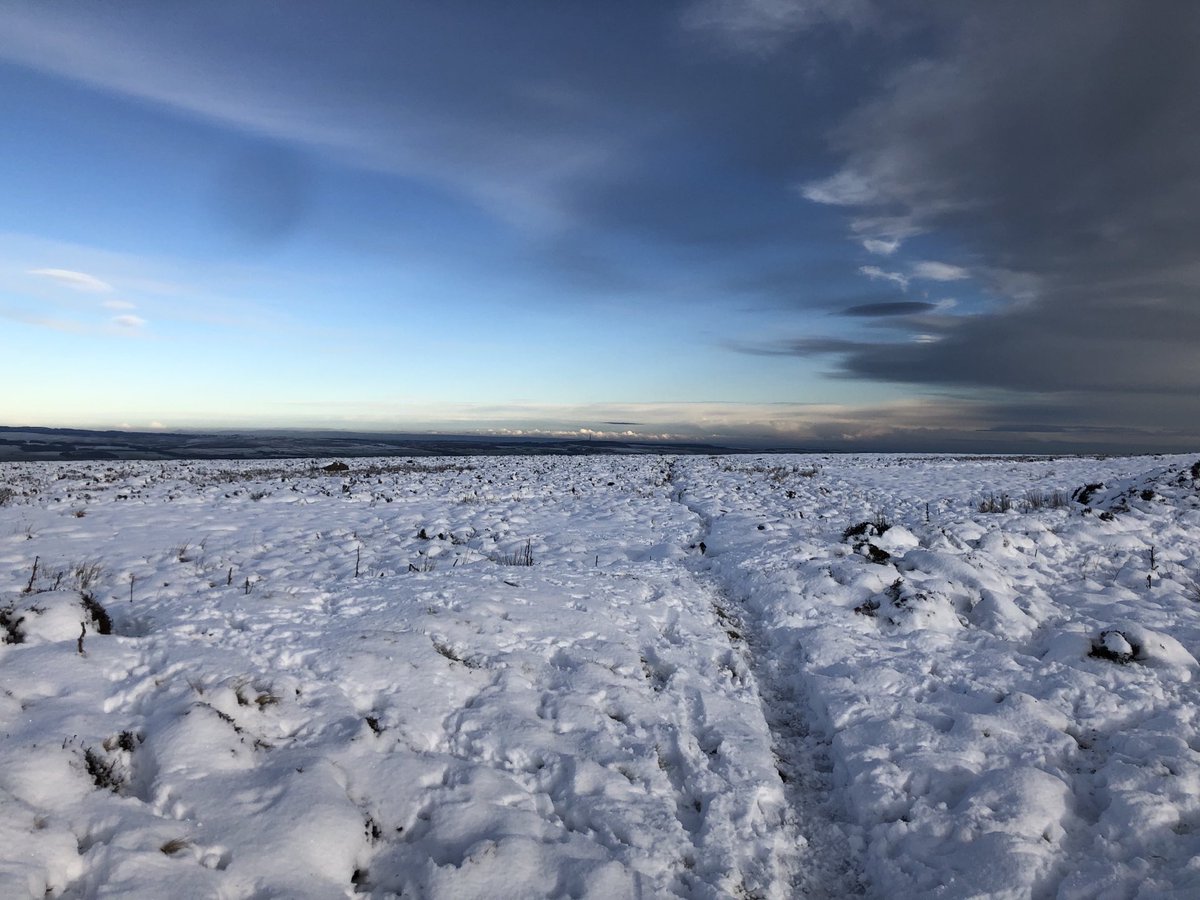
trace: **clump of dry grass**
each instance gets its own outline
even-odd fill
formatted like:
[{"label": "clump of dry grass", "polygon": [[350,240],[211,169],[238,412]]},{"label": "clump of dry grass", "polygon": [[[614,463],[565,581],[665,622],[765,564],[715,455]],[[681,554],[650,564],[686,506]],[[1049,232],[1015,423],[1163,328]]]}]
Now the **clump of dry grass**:
[{"label": "clump of dry grass", "polygon": [[982,513],[1003,513],[1011,511],[1013,507],[1013,502],[1011,497],[1007,493],[1002,493],[998,495],[993,492],[990,492],[980,500],[977,505],[978,511]]},{"label": "clump of dry grass", "polygon": [[491,557],[493,561],[503,565],[523,567],[529,567],[533,566],[534,562],[531,540],[527,540],[523,547],[510,553],[504,554],[496,554]]}]

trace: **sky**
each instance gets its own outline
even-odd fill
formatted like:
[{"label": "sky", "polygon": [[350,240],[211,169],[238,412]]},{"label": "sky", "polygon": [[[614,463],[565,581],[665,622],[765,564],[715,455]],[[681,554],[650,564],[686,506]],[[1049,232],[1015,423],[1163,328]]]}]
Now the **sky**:
[{"label": "sky", "polygon": [[1126,0],[1031,0],[970,4],[949,0],[688,0],[681,2],[389,2],[57,0],[0,4],[0,326],[4,348],[0,424],[127,429],[295,428],[683,439],[748,446],[949,451],[1187,451],[1200,446],[1200,3]]}]

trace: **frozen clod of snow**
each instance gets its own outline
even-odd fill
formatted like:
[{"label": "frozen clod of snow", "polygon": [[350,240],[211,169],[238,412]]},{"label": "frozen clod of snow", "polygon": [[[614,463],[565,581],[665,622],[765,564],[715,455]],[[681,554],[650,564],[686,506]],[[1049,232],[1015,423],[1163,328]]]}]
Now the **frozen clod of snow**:
[{"label": "frozen clod of snow", "polygon": [[1108,657],[1116,661],[1125,662],[1132,660],[1137,656],[1138,652],[1122,632],[1115,629],[1110,629],[1101,632],[1100,639],[1100,646]]},{"label": "frozen clod of snow", "polygon": [[903,526],[893,525],[872,541],[877,546],[893,555],[901,554],[905,551],[918,547],[920,543],[919,539],[913,533]]},{"label": "frozen clod of snow", "polygon": [[[0,896],[577,897],[1200,897],[1200,602],[1200,477],[1195,458],[1023,459],[843,456],[358,460],[331,473],[327,461],[0,464],[0,487],[13,490],[0,518]],[[1021,506],[1020,497],[1072,494],[1076,502]],[[1012,510],[982,512],[983,495],[1014,497]]]}]

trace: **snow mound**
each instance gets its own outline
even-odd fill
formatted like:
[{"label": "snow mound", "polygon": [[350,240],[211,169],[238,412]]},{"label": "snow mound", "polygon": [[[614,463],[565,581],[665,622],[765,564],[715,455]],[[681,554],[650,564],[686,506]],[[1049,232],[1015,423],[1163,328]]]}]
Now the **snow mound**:
[{"label": "snow mound", "polygon": [[25,595],[0,605],[0,624],[4,629],[7,642],[16,644],[23,643],[35,644],[45,642],[74,641],[81,636],[81,631],[85,626],[88,633],[92,633],[97,627],[92,613],[84,605],[80,593],[73,591],[49,591]]},{"label": "snow mound", "polygon": [[1184,681],[1188,681],[1200,665],[1192,654],[1177,640],[1169,635],[1154,631],[1134,622],[1125,621],[1117,623],[1101,630],[1092,644],[1091,655],[1119,663],[1135,662],[1164,670]]}]

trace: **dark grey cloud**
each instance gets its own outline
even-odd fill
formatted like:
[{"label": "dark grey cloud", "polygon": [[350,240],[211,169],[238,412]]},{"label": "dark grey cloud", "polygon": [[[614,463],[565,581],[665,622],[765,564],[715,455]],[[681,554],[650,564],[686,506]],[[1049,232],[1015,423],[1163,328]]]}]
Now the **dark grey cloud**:
[{"label": "dark grey cloud", "polygon": [[[1160,368],[1158,390],[1126,385],[1121,378],[1121,357],[1111,372],[1106,354],[1057,345],[1053,335],[1035,336],[1028,357],[1012,360],[1002,350],[1010,338],[1001,336],[994,345],[947,341],[919,342],[909,338],[903,342],[873,341],[828,337],[814,337],[766,342],[725,342],[725,349],[759,356],[827,358],[836,364],[827,374],[834,378],[888,382],[917,382],[912,373],[924,376],[922,393],[929,401],[926,424],[909,433],[898,427],[865,448],[938,450],[959,447],[1001,452],[1116,452],[1185,451],[1197,448],[1200,417],[1200,394],[1178,387],[1174,355],[1168,354]],[[974,349],[984,355],[975,361],[979,374],[973,383],[956,374],[970,371],[972,361],[961,355]],[[1061,365],[1073,375],[1048,390],[1047,379]],[[1142,343],[1135,352],[1155,354],[1154,343]],[[952,422],[935,414],[936,409],[953,411]],[[1080,354],[1064,361],[1063,352]],[[1192,362],[1190,372],[1194,375],[1200,362]]]},{"label": "dark grey cloud", "polygon": [[931,343],[858,344],[841,349],[840,372],[851,377],[962,388],[995,388],[1030,394],[1074,395],[1076,405],[1052,404],[1057,416],[1080,418],[1080,408],[1098,412],[1123,397],[1157,394],[1174,399],[1155,404],[1160,418],[1147,426],[1165,428],[1193,408],[1189,397],[1200,391],[1200,270],[1195,251],[1200,235],[1200,5],[1148,5],[1131,0],[947,5],[938,8],[941,49],[895,73],[889,88],[851,113],[832,134],[845,165],[830,178],[808,185],[809,197],[846,206],[868,236],[871,219],[947,237],[971,257],[986,286],[1009,301],[991,312],[964,319]]},{"label": "dark grey cloud", "polygon": [[1097,452],[1122,452],[1155,450],[1183,452],[1195,450],[1197,445],[1195,424],[1200,418],[1200,399],[1176,395],[1134,394],[1115,393],[1103,395],[1090,391],[1074,391],[1051,395],[1028,395],[1018,400],[996,400],[975,403],[977,420],[988,424],[979,428],[980,441],[985,443],[992,436],[1010,435],[1019,440],[1042,443],[1054,450],[1087,450]]},{"label": "dark grey cloud", "polygon": [[[763,355],[836,356],[839,363],[834,376],[957,387],[992,388],[1050,395],[1081,392],[1094,398],[1091,403],[1105,409],[1119,395],[1193,396],[1193,384],[1200,383],[1200,354],[1194,353],[1197,322],[1184,323],[1179,334],[1159,334],[1132,310],[1123,316],[1114,315],[1081,327],[1079,333],[1066,338],[1058,328],[1070,328],[1070,322],[1060,322],[1030,330],[1028,321],[1019,316],[980,316],[957,328],[940,323],[949,335],[926,341],[882,342],[814,337],[738,349]],[[1104,328],[1123,321],[1131,325],[1128,334],[1107,334]]]},{"label": "dark grey cloud", "polygon": [[842,315],[852,317],[864,317],[868,318],[879,317],[905,316],[929,312],[938,308],[937,304],[923,301],[893,301],[862,304],[852,306],[841,311]]}]

